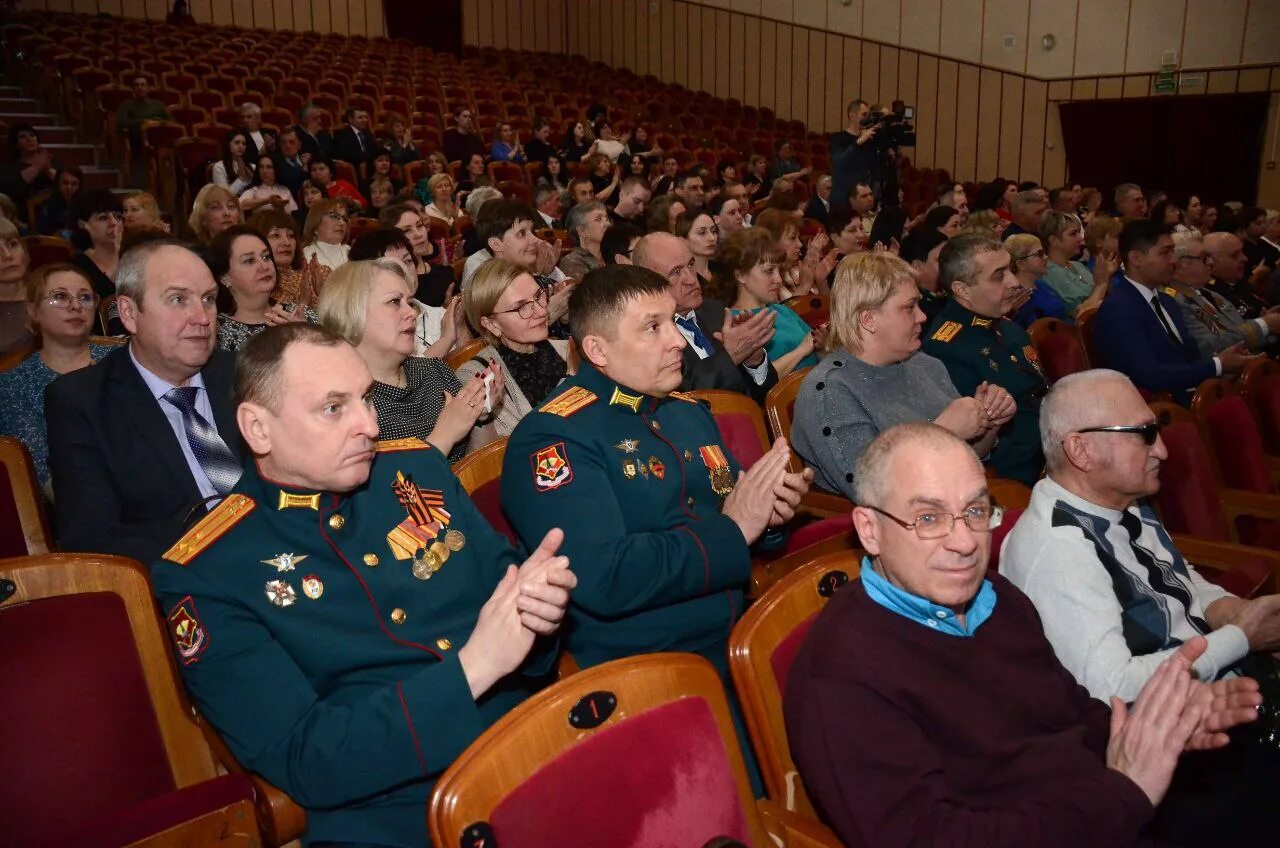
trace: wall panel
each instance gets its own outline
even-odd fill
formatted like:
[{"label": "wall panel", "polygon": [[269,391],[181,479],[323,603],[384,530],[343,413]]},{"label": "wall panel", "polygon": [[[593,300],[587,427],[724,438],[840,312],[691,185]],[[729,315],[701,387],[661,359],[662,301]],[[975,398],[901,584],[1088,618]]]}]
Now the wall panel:
[{"label": "wall panel", "polygon": [[759,51],[760,60],[759,83],[759,102],[761,106],[777,112],[777,80],[778,76],[777,49],[777,24],[771,21],[761,21],[760,26]]},{"label": "wall panel", "polygon": [[806,76],[808,84],[808,93],[807,113],[803,118],[810,130],[820,132],[827,131],[826,107],[827,103],[827,88],[832,82],[827,75],[827,37],[825,33],[811,29],[808,34],[808,64]]},{"label": "wall panel", "polygon": [[761,61],[761,23],[759,18],[746,18],[744,28],[743,53],[745,70],[743,76],[743,102],[747,104],[757,104],[761,102],[761,80],[762,76]]},{"label": "wall panel", "polygon": [[979,81],[979,70],[977,66],[965,64],[959,66],[956,105],[955,173],[959,175],[968,175],[971,179],[976,175],[980,86]]},{"label": "wall panel", "polygon": [[846,126],[845,113],[844,84],[843,77],[844,72],[843,63],[845,38],[828,32],[826,39],[826,58],[827,66],[825,72],[826,86],[824,127],[831,133]]},{"label": "wall panel", "polygon": [[1025,83],[1024,76],[1006,73],[1001,75],[1001,103],[1000,114],[999,157],[996,172],[1000,174],[1024,175],[1020,164],[1022,147],[1022,116]]},{"label": "wall panel", "polygon": [[1001,121],[1002,100],[1001,91],[1002,87],[1001,72],[984,67],[979,74],[979,84],[977,122],[974,128],[974,140],[976,152],[975,174],[979,180],[990,180],[998,174],[1001,139],[1006,130]]},{"label": "wall panel", "polygon": [[[741,101],[746,95],[748,66],[746,44],[746,31],[747,19],[739,15],[735,15],[731,17],[730,27],[728,73],[728,96]],[[754,64],[756,58],[752,54],[750,64]]]},{"label": "wall panel", "polygon": [[778,24],[776,30],[776,61],[779,72],[775,94],[775,111],[778,117],[788,119],[792,118],[792,90],[790,76],[794,67],[792,53],[792,26],[784,24]]},{"label": "wall panel", "polygon": [[882,47],[878,44],[870,42],[863,42],[862,52],[861,81],[860,97],[873,104],[878,103],[881,99],[879,80],[879,58]]},{"label": "wall panel", "polygon": [[963,172],[957,167],[956,154],[957,103],[959,68],[958,63],[948,60],[939,60],[938,66],[936,137],[936,150],[934,158],[934,167],[948,169],[957,179],[973,179],[972,172]]},{"label": "wall panel", "polygon": [[1046,118],[1048,86],[1044,82],[1028,79],[1025,84],[1022,112],[1022,128],[1020,162],[1018,176],[1023,179],[1042,179],[1044,167]]},{"label": "wall panel", "polygon": [[898,64],[900,51],[896,48],[886,46],[881,49],[879,79],[880,101],[882,105],[889,106],[895,100],[900,98],[900,93],[898,79]]},{"label": "wall panel", "polygon": [[[221,26],[234,26],[250,29],[312,30],[323,33],[332,32],[351,35],[385,35],[382,0],[318,0],[314,3],[304,0],[190,0],[189,7],[196,22]],[[21,9],[163,20],[169,12],[171,0],[19,0],[17,7]],[[480,5],[489,5],[495,0],[464,0],[465,43],[479,43],[480,34],[475,26]],[[550,0],[562,5],[569,0]]]},{"label": "wall panel", "polygon": [[937,163],[936,142],[938,130],[938,103],[940,98],[939,63],[937,57],[926,55],[920,55],[917,76],[917,90],[916,113],[917,143],[915,157],[923,167],[944,167]]}]

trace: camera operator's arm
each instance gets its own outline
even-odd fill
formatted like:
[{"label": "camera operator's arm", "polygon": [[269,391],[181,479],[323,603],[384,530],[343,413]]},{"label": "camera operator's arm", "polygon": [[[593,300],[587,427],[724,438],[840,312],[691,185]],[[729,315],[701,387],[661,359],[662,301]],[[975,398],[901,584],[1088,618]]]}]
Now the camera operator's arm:
[{"label": "camera operator's arm", "polygon": [[881,125],[877,124],[863,129],[856,139],[856,144],[860,146],[864,145],[874,139],[874,138],[880,126]]}]

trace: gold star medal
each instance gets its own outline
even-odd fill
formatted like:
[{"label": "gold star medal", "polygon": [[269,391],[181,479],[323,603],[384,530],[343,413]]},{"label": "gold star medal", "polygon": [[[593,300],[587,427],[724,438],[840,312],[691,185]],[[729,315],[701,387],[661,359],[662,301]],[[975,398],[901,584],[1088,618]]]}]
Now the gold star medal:
[{"label": "gold star medal", "polygon": [[297,564],[308,558],[308,555],[296,555],[292,553],[281,553],[270,559],[262,560],[259,562],[275,567],[278,573],[284,573],[294,570]]}]

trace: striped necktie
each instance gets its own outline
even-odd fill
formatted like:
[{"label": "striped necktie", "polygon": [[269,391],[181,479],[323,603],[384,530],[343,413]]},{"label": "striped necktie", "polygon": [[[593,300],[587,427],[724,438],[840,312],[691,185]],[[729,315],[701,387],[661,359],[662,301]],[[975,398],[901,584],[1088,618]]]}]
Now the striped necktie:
[{"label": "striped necktie", "polygon": [[242,469],[217,431],[197,410],[195,406],[198,390],[196,386],[175,387],[163,395],[165,399],[181,412],[186,435],[193,454],[213,486],[221,496],[228,494],[240,477]]},{"label": "striped necktie", "polygon": [[1208,634],[1211,630],[1206,621],[1191,613],[1193,599],[1189,591],[1172,567],[1159,560],[1151,551],[1139,544],[1143,524],[1140,517],[1127,510],[1122,512],[1120,522],[1129,537],[1130,547],[1135,557],[1147,572],[1147,583],[1156,591],[1177,601],[1183,605],[1188,623],[1201,634]]},{"label": "striped necktie", "polygon": [[710,340],[700,328],[695,319],[681,316],[678,316],[674,319],[676,324],[691,334],[694,344],[700,351],[709,356],[715,353],[715,349]]}]

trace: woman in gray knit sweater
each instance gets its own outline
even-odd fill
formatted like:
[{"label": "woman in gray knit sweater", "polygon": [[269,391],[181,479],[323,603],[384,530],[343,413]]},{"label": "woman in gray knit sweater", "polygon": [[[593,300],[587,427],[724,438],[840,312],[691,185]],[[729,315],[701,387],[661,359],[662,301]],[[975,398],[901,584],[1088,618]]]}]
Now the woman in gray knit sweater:
[{"label": "woman in gray knit sweater", "polygon": [[891,252],[850,254],[837,267],[831,298],[831,322],[826,357],[805,377],[796,402],[791,435],[792,446],[816,473],[816,483],[824,489],[853,498],[853,468],[860,454],[878,434],[899,423],[926,420],[939,424],[971,444],[980,457],[990,454],[999,430],[1013,415],[1017,405],[1002,387],[984,384],[973,397],[959,397],[943,363],[919,351],[925,315],[919,308],[919,293],[910,266]]}]

